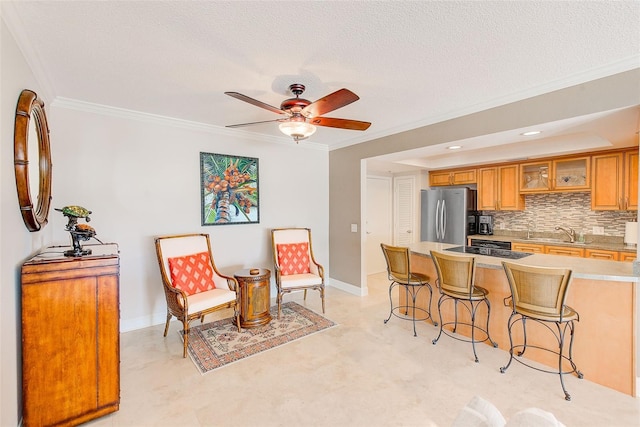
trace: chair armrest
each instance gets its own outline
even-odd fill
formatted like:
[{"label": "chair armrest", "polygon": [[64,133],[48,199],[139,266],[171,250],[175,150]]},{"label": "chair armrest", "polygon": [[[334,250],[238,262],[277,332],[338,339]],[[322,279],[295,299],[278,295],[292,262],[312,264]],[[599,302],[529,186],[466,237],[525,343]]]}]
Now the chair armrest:
[{"label": "chair armrest", "polygon": [[165,293],[167,302],[171,309],[177,311],[181,311],[188,312],[188,301],[187,294],[182,290],[174,287],[169,283],[163,279]]},{"label": "chair armrest", "polygon": [[314,260],[314,264],[317,266],[318,270],[318,275],[322,278],[324,279],[324,269],[322,265],[317,263]]},{"label": "chair armrest", "polygon": [[221,275],[219,276],[227,280],[227,282],[229,289],[237,293],[238,291],[238,284],[237,279],[236,279],[233,277]]},{"label": "chair armrest", "polygon": [[226,285],[229,290],[236,292],[238,291],[238,285],[237,281],[234,277],[223,274],[214,267],[214,274],[213,281],[217,288],[221,288]]},{"label": "chair armrest", "polygon": [[170,293],[176,294],[181,296],[186,299],[186,293],[180,289],[173,287],[170,282],[168,282],[165,280],[163,280],[165,291],[167,291]]},{"label": "chair armrest", "polygon": [[281,273],[281,269],[278,264],[274,264],[274,269],[276,285],[280,283]]},{"label": "chair armrest", "polygon": [[[324,278],[324,269],[322,265],[315,261],[314,257],[310,258],[310,269],[311,273],[316,274],[321,277]],[[314,266],[317,271],[317,274],[314,270]]]}]

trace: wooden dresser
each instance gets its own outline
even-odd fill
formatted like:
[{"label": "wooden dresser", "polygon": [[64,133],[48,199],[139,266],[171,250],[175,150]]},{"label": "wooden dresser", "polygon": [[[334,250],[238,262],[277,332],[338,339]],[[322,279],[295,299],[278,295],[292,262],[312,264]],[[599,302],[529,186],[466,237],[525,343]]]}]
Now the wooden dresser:
[{"label": "wooden dresser", "polygon": [[66,257],[62,253],[70,247],[49,247],[23,264],[21,271],[22,307],[22,366],[23,388],[23,426],[76,425],[118,410],[120,398],[119,373],[119,259],[117,244],[83,245],[92,250],[92,254],[80,258]]}]

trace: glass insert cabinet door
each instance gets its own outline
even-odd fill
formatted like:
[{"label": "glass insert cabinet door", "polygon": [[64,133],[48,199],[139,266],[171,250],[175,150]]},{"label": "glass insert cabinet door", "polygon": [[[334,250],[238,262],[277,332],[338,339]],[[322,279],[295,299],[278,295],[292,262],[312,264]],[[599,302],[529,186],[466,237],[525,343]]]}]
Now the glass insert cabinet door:
[{"label": "glass insert cabinet door", "polygon": [[577,158],[569,158],[557,160],[553,160],[528,163],[521,164],[520,183],[520,192],[529,193],[551,191],[582,191],[590,189],[590,166],[589,157],[581,157]]},{"label": "glass insert cabinet door", "polygon": [[577,158],[562,160],[558,160],[554,161],[554,189],[588,190],[590,187],[590,172],[589,168],[590,164],[589,157],[583,157],[581,158]]},{"label": "glass insert cabinet door", "polygon": [[551,191],[551,180],[550,174],[552,161],[543,161],[545,162],[521,164],[520,181],[520,192],[530,192]]}]

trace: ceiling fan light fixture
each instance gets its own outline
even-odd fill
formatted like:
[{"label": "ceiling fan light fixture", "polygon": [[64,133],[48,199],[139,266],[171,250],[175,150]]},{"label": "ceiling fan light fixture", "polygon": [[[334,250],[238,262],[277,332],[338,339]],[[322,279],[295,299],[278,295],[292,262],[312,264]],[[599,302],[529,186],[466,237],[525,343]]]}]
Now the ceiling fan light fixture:
[{"label": "ceiling fan light fixture", "polygon": [[304,121],[287,121],[279,124],[279,128],[281,132],[291,137],[297,142],[300,140],[305,139],[309,137],[316,132],[316,126],[313,125]]},{"label": "ceiling fan light fixture", "polygon": [[227,125],[230,128],[234,128],[271,122],[278,122],[280,130],[286,135],[290,136],[297,142],[314,134],[317,126],[329,127],[341,129],[364,131],[370,127],[371,123],[362,121],[329,117],[323,117],[323,115],[357,101],[359,97],[348,89],[342,88],[314,102],[309,101],[300,97],[306,88],[301,84],[291,84],[289,90],[296,96],[282,102],[280,108],[270,105],[237,92],[224,92],[229,96],[280,115],[279,119],[273,120]]}]

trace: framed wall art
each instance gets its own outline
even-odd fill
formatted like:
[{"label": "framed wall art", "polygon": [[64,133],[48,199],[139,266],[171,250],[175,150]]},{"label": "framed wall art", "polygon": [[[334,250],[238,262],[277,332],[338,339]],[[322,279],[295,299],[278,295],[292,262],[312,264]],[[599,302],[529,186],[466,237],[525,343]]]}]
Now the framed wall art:
[{"label": "framed wall art", "polygon": [[202,225],[214,225],[237,224],[259,223],[259,174],[258,159],[247,157],[200,152],[201,206]]}]

